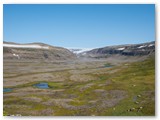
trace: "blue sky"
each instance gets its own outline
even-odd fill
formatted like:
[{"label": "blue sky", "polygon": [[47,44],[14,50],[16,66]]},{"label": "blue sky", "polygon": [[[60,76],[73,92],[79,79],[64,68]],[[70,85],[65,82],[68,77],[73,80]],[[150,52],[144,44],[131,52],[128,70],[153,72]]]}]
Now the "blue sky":
[{"label": "blue sky", "polygon": [[139,5],[137,4],[123,5],[99,4],[85,5],[81,4],[75,5],[74,4],[68,5],[38,4],[40,5],[32,4],[5,4],[3,10],[4,15],[3,20],[4,24],[4,41],[22,43],[42,42],[56,46],[66,47],[89,48],[94,48],[112,45],[125,44],[130,44],[147,42],[155,40],[155,4],[143,4]]}]

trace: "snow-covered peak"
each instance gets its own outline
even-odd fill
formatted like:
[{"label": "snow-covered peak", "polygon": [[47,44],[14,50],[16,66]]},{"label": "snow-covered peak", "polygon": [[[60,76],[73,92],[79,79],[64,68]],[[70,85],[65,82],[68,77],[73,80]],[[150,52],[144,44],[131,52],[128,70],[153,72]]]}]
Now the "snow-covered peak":
[{"label": "snow-covered peak", "polygon": [[39,49],[37,48],[45,49],[49,49],[49,47],[47,46],[43,46],[36,44],[9,44],[5,43],[4,42],[3,47],[8,47],[21,48],[36,48]]}]

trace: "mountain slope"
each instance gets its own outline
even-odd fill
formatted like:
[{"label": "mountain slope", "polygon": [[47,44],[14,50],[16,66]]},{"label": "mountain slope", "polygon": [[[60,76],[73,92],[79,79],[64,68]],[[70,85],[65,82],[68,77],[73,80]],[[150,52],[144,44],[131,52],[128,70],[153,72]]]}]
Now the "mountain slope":
[{"label": "mountain slope", "polygon": [[[114,55],[130,56],[144,56],[152,54],[156,53],[155,52],[155,42],[151,42],[147,43],[137,44],[125,45],[109,46],[101,48],[94,49],[86,52],[85,56],[88,57],[99,58],[103,57],[102,58],[108,57]],[[84,56],[83,54],[82,56]]]},{"label": "mountain slope", "polygon": [[67,49],[60,47],[51,46],[43,43],[37,43],[21,44],[7,42],[3,42],[3,58],[6,59],[28,59],[32,60],[33,59],[50,60],[63,60],[74,59],[77,57],[74,54]]}]

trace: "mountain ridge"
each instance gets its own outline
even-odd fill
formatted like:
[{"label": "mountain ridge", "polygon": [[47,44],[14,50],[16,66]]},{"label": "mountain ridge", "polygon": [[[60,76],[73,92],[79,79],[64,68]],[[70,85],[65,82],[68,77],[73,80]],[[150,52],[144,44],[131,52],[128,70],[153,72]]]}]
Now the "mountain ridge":
[{"label": "mountain ridge", "polygon": [[79,54],[84,57],[88,57],[97,58],[104,57],[104,58],[112,55],[116,55],[119,54],[117,55],[130,56],[139,56],[148,55],[154,53],[155,53],[155,41],[151,41],[151,42],[142,43],[138,44],[134,44],[120,45],[107,46],[105,47],[93,49],[84,53]]},{"label": "mountain ridge", "polygon": [[49,60],[63,60],[74,59],[77,57],[74,54],[67,49],[65,48],[52,46],[47,44],[41,43],[33,43],[21,44],[9,42],[3,42],[3,58],[6,59],[25,59],[30,60],[34,59]]},{"label": "mountain ridge", "polygon": [[155,41],[148,42],[144,43],[135,44],[115,45],[98,48],[86,49],[75,48],[73,49],[69,49],[61,47],[58,47],[50,45],[44,43],[36,42],[24,44],[15,43],[13,42],[8,42],[4,41],[3,43],[3,47],[4,59],[33,59],[52,60],[74,60],[78,58],[106,58],[114,56],[112,55],[129,56],[147,56],[151,54],[155,54]]}]

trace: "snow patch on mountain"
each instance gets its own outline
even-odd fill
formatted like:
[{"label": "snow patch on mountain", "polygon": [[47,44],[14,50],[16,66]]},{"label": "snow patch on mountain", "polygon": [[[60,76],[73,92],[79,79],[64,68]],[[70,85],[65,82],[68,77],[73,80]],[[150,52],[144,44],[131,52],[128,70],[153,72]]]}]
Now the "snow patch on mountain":
[{"label": "snow patch on mountain", "polygon": [[43,46],[35,44],[27,45],[26,43],[26,45],[12,44],[8,44],[4,43],[3,46],[4,47],[8,47],[21,48],[35,48],[40,49],[38,48],[43,49],[49,49],[49,47],[47,46]]},{"label": "snow patch on mountain", "polygon": [[126,48],[122,47],[124,48],[119,48],[116,50],[124,50]]},{"label": "snow patch on mountain", "polygon": [[94,48],[68,48],[69,50],[75,54],[80,54],[81,53],[85,54],[85,52],[93,49]]},{"label": "snow patch on mountain", "polygon": [[142,48],[146,47],[146,45],[143,45],[138,47],[139,49]]},{"label": "snow patch on mountain", "polygon": [[154,44],[150,44],[148,47],[154,46]]}]

